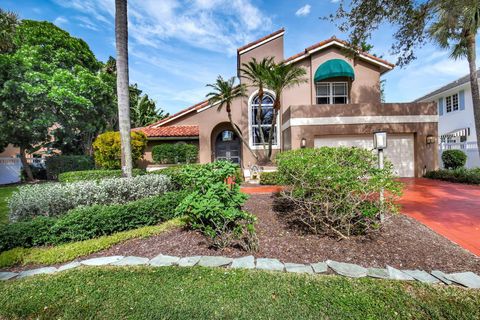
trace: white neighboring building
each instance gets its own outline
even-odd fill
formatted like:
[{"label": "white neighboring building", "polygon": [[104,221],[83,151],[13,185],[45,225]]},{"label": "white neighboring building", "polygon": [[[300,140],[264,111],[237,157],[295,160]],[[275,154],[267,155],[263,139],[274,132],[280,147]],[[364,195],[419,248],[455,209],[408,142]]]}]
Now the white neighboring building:
[{"label": "white neighboring building", "polygon": [[[422,102],[435,101],[438,107],[439,121],[438,120],[439,143],[439,157],[444,150],[453,149],[462,149],[468,156],[466,167],[470,168],[475,167],[480,167],[480,158],[478,152],[476,138],[476,132],[474,120],[472,95],[469,78],[469,74],[419,98],[414,102]],[[439,163],[441,164],[441,158]]]}]

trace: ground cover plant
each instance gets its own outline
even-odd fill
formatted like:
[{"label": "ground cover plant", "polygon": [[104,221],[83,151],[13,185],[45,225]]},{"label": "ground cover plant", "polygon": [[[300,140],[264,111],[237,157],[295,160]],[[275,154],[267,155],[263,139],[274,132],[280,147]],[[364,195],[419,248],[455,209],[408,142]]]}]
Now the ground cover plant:
[{"label": "ground cover plant", "polygon": [[23,220],[38,216],[57,216],[65,213],[69,210],[81,206],[88,206],[96,204],[101,204],[124,203],[150,196],[161,194],[171,189],[170,180],[168,177],[161,175],[145,175],[128,178],[113,178],[96,181],[81,181],[69,183],[55,183],[28,185],[19,187],[18,191],[13,194],[9,201],[10,215],[10,221],[16,221]]},{"label": "ground cover plant", "polygon": [[109,267],[105,268],[85,268],[67,271],[57,274],[0,283],[0,318],[71,319],[201,319],[401,319],[479,319],[480,291],[451,287],[425,285],[420,283],[371,279],[350,279],[334,276],[317,276],[225,269],[163,267],[159,268],[138,267],[134,268]]},{"label": "ground cover plant", "polygon": [[[381,225],[382,217],[385,213],[393,213],[397,211],[395,201],[400,194],[401,184],[394,179],[392,163],[387,162],[384,169],[377,169],[377,156],[367,149],[341,147],[337,148],[326,147],[314,149],[304,149],[282,152],[277,157],[279,179],[290,187],[280,195],[290,207],[285,214],[294,222],[317,234],[326,235],[342,238],[347,238],[353,235],[365,234],[370,231],[378,229]],[[383,202],[379,196],[382,188],[385,192]]]},{"label": "ground cover plant", "polygon": [[140,228],[115,233],[111,235],[103,236],[97,238],[69,243],[46,247],[39,247],[27,248],[19,247],[6,251],[0,253],[0,268],[10,267],[18,265],[53,264],[68,262],[80,257],[104,250],[122,242],[132,239],[145,238],[160,234],[171,229],[182,227],[185,223],[183,219],[179,218],[175,218],[162,223],[158,225],[140,227]]},{"label": "ground cover plant", "polygon": [[197,161],[198,155],[198,146],[192,144],[180,143],[162,143],[164,144],[157,145],[152,148],[152,158],[155,163],[166,164],[189,163],[193,163]]},{"label": "ground cover plant", "polygon": [[459,150],[447,150],[443,151],[441,156],[443,164],[446,169],[456,169],[461,168],[465,166],[467,160],[467,156],[463,151]]},{"label": "ground cover plant", "polygon": [[425,175],[426,178],[442,180],[457,183],[476,184],[480,184],[480,168],[467,169],[465,168],[459,168],[454,170],[448,169],[441,169],[427,172]]},{"label": "ground cover plant", "polygon": [[0,187],[0,225],[8,223],[8,213],[9,215],[8,201],[12,194],[16,191],[17,191],[17,186],[8,186],[6,187]]},{"label": "ground cover plant", "polygon": [[[99,180],[107,178],[118,178],[122,177],[122,170],[87,170],[83,171],[79,171],[65,172],[58,175],[58,182],[67,182],[86,181]],[[145,174],[145,170],[136,168],[137,169],[133,169],[133,176],[136,176]]]},{"label": "ground cover plant", "polygon": [[168,220],[174,217],[175,209],[185,196],[185,192],[177,191],[141,199],[124,204],[106,205],[98,205],[76,208],[59,217],[51,217],[39,216],[27,221],[15,222],[0,228],[0,252],[19,247],[27,248],[28,247],[57,244],[90,239],[136,228],[149,225],[154,225],[160,222]]}]

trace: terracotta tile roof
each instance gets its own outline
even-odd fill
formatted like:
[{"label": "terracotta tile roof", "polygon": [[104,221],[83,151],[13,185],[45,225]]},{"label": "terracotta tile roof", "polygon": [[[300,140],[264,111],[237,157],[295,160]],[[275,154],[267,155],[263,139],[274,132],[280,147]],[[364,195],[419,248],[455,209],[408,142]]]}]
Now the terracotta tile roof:
[{"label": "terracotta tile roof", "polygon": [[[328,39],[315,44],[311,46],[306,48],[303,52],[298,53],[292,56],[285,60],[285,62],[287,62],[293,60],[302,56],[303,55],[308,53],[308,52],[325,45],[327,44],[335,41],[347,46],[349,46],[349,43],[343,40],[341,40],[335,37],[332,37]],[[395,65],[383,59],[377,57],[373,55],[366,52],[359,52],[361,55],[366,56],[381,63],[385,64],[393,68]]]},{"label": "terracotta tile roof", "polygon": [[149,137],[191,137],[199,135],[199,127],[196,125],[174,125],[172,126],[163,126],[155,128],[151,127],[135,128],[134,131],[140,131],[144,133]]},{"label": "terracotta tile roof", "polygon": [[198,103],[194,105],[180,111],[155,123],[148,126],[150,128],[160,126],[176,118],[186,114],[190,112],[198,110],[209,105],[209,100],[205,100],[203,101]]},{"label": "terracotta tile roof", "polygon": [[238,52],[242,51],[261,42],[266,40],[271,37],[273,37],[285,31],[284,27],[268,35],[256,40],[241,47],[237,49],[237,53]]}]

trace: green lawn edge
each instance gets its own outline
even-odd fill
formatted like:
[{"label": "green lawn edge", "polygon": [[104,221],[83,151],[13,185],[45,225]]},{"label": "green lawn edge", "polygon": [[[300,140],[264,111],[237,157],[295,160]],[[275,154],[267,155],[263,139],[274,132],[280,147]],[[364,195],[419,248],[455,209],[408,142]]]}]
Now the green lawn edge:
[{"label": "green lawn edge", "polygon": [[0,268],[10,267],[21,264],[23,265],[28,264],[56,264],[70,261],[76,258],[110,248],[112,246],[124,241],[136,238],[144,238],[159,234],[168,230],[185,225],[185,220],[182,218],[176,218],[154,226],[147,226],[131,230],[116,233],[112,235],[76,242],[64,244],[52,247],[26,248],[16,248],[0,253]]},{"label": "green lawn edge", "polygon": [[337,276],[306,275],[249,270],[193,267],[189,268],[173,267],[83,267],[51,275],[43,275],[0,283],[0,318],[57,319],[255,319],[480,319],[480,291],[439,285],[428,285],[420,283],[365,278],[353,279]]}]

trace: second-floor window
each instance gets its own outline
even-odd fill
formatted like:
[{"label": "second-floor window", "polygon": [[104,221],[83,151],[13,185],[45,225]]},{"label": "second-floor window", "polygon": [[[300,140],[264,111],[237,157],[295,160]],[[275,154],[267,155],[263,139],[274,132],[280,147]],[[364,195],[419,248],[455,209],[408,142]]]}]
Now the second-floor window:
[{"label": "second-floor window", "polygon": [[459,103],[458,94],[454,94],[450,96],[447,96],[445,99],[446,112],[448,113],[450,112],[459,110]]},{"label": "second-floor window", "polygon": [[348,86],[347,82],[320,82],[316,84],[316,104],[348,104]]}]

